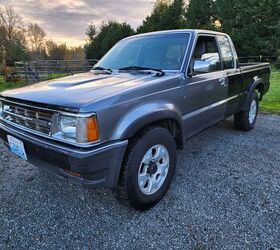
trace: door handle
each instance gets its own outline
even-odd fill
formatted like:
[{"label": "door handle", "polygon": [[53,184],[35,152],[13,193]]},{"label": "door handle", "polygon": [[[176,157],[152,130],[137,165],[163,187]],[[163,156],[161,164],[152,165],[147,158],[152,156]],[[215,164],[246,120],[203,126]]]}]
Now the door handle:
[{"label": "door handle", "polygon": [[220,85],[226,87],[227,86],[226,79],[227,78],[220,78],[219,81]]}]

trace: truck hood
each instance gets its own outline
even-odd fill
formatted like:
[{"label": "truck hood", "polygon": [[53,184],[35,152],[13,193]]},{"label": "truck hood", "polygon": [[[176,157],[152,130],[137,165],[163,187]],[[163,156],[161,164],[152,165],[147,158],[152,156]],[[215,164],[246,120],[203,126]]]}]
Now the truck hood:
[{"label": "truck hood", "polygon": [[71,109],[79,109],[86,104],[115,94],[124,90],[136,87],[150,81],[155,78],[155,75],[139,74],[117,74],[107,75],[103,74],[97,75],[91,72],[84,73],[73,76],[61,78],[56,80],[42,82],[18,89],[5,91],[0,94],[5,98],[14,99],[35,103],[39,103],[51,106],[61,107]]}]

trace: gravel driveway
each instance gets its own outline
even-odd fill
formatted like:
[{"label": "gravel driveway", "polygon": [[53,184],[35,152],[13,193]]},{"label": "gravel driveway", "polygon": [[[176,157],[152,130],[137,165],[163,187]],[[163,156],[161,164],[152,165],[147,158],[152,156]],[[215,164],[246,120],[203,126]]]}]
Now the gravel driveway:
[{"label": "gravel driveway", "polygon": [[170,190],[162,202],[149,211],[141,213],[119,205],[109,190],[90,190],[49,176],[40,172],[34,167],[12,156],[0,142],[0,249],[18,248],[23,249],[78,249],[125,249],[169,248],[188,249],[225,249],[280,249],[280,116],[260,115],[255,130],[245,133],[234,130],[232,120],[222,122],[187,141],[187,148],[183,151],[179,151],[177,172]]}]

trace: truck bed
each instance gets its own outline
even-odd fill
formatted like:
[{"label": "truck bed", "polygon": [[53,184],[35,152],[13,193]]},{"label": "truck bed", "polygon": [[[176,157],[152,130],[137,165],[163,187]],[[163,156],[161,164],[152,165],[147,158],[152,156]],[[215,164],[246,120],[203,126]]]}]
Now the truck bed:
[{"label": "truck bed", "polygon": [[269,83],[271,67],[269,63],[240,63],[239,66],[240,70],[242,74],[243,87],[243,91],[247,90],[248,86],[253,82],[251,81],[258,79],[262,79],[263,84],[263,88],[262,95],[264,95],[269,90],[270,82]]}]

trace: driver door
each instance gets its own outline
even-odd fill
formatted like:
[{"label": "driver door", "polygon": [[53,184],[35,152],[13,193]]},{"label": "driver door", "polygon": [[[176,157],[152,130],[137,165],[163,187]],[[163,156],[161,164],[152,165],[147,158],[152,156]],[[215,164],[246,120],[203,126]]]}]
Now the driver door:
[{"label": "driver door", "polygon": [[[192,55],[190,64],[192,75],[187,78],[186,89],[186,113],[184,117],[185,130],[188,137],[208,127],[225,118],[225,115],[227,106],[228,86],[227,78],[222,68],[222,62],[216,37],[213,35],[199,35],[197,39],[195,48]],[[204,65],[204,67],[194,68],[194,65]],[[209,66],[206,70],[205,65]]]}]

